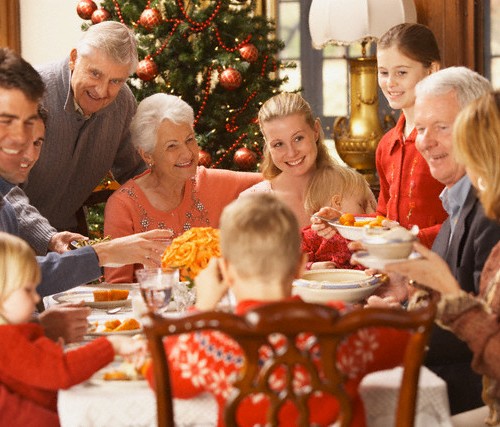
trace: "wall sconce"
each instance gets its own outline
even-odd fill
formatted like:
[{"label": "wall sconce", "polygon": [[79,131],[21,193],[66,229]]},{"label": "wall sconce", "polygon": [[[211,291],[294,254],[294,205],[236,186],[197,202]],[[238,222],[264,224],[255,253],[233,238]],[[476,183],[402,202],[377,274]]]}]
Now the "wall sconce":
[{"label": "wall sconce", "polygon": [[329,44],[344,45],[361,42],[362,57],[348,58],[350,89],[349,93],[350,119],[341,116],[335,120],[332,135],[339,155],[343,161],[363,174],[373,189],[378,192],[379,185],[375,163],[375,151],[383,132],[378,115],[378,98],[377,65],[375,56],[366,56],[366,46],[368,42],[375,41],[389,29],[398,24],[406,22],[416,22],[416,10],[413,0],[312,0],[309,16],[309,26],[314,49],[321,49]]}]

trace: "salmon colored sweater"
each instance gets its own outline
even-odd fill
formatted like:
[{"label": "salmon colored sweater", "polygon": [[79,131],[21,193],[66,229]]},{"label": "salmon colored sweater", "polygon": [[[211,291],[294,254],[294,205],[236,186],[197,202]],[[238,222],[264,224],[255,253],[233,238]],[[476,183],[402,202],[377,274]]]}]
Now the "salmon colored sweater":
[{"label": "salmon colored sweater", "polygon": [[[148,171],[128,181],[121,187],[108,199],[105,210],[104,235],[114,238],[124,236],[158,228],[163,229],[171,229],[176,237],[192,227],[211,227],[218,228],[220,216],[224,207],[237,198],[240,192],[262,180],[261,174],[257,173],[239,172],[227,170],[209,169],[199,166],[195,177],[186,181],[183,198],[179,206],[169,211],[161,211],[152,206],[144,192],[140,189],[135,180],[150,172]],[[142,268],[141,263],[134,266],[126,266],[118,268],[105,268],[105,277],[107,282],[116,283],[129,283],[134,282],[134,271],[138,268]]]}]

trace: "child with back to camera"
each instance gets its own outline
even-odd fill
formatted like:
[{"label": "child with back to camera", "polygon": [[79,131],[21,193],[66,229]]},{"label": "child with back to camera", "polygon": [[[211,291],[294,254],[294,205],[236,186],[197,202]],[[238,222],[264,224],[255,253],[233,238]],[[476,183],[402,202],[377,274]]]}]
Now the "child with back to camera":
[{"label": "child with back to camera", "polygon": [[[305,201],[305,209],[308,214],[312,215],[323,207],[328,206],[342,213],[357,214],[367,214],[375,212],[376,200],[367,182],[360,173],[351,168],[338,165],[331,165],[318,170],[311,181]],[[361,266],[354,266],[350,264],[351,252],[348,247],[348,240],[337,233],[328,239],[321,237],[308,226],[301,229],[302,239],[302,251],[308,255],[307,269],[327,269],[331,268],[348,269],[356,268],[361,270]]]},{"label": "child with back to camera", "polygon": [[[300,248],[300,231],[297,218],[291,208],[272,193],[252,193],[239,198],[224,208],[220,222],[221,259],[212,258],[207,267],[196,278],[197,301],[196,308],[200,310],[212,310],[230,288],[237,302],[235,313],[240,315],[260,305],[276,301],[300,299],[292,294],[293,280],[302,274],[305,257]],[[226,400],[231,395],[232,383],[245,364],[245,356],[235,341],[215,330],[211,330],[166,338],[165,345],[169,361],[170,379],[174,397],[187,399],[208,391],[215,396],[219,407],[218,426],[223,427],[223,412]],[[353,398],[355,407],[354,424],[361,427],[365,425],[364,414],[357,390],[359,382],[367,373],[396,366],[401,362],[408,336],[407,332],[384,328],[371,328],[350,336],[339,350],[338,363],[349,378],[346,388]],[[332,397],[318,392],[310,400],[311,416],[310,425],[330,426],[338,416],[338,402]],[[264,425],[268,402],[264,399],[250,399],[238,410],[238,427]],[[279,416],[279,426],[297,426],[297,410],[289,400],[283,406]],[[297,387],[309,387],[309,377],[304,374],[297,376]],[[281,387],[284,372],[272,377],[272,386]],[[347,305],[340,301],[332,301],[327,303],[341,310]],[[266,360],[269,348],[262,350],[262,364]],[[146,376],[152,384],[152,371],[150,366]],[[364,349],[361,353],[355,349]]]},{"label": "child with back to camera", "polygon": [[[0,349],[0,383],[17,396],[31,403],[32,418],[37,420],[39,426],[59,426],[57,411],[57,390],[63,388],[67,388],[84,381],[97,371],[113,361],[115,353],[125,356],[146,351],[144,343],[127,337],[114,336],[105,338],[101,337],[76,349],[65,351],[61,343],[56,343],[44,335],[44,330],[39,324],[29,323],[40,297],[36,292],[36,288],[41,278],[41,273],[33,251],[26,242],[15,236],[0,231]],[[20,425],[19,420],[11,419],[9,425]],[[26,414],[21,414],[26,420]],[[3,403],[0,399],[0,408]]]}]

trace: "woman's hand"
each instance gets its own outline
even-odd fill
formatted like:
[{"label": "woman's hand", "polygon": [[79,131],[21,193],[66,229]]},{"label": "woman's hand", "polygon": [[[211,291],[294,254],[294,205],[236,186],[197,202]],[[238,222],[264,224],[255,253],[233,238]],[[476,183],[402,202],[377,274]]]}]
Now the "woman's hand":
[{"label": "woman's hand", "polygon": [[329,207],[323,207],[310,218],[311,224],[311,229],[315,232],[320,236],[326,239],[333,237],[337,232],[335,228],[324,221],[317,217],[318,216],[332,220],[339,219],[340,215],[339,211],[333,208]]},{"label": "woman's hand", "polygon": [[422,258],[403,262],[386,264],[385,271],[398,273],[408,278],[437,291],[443,294],[451,295],[460,292],[461,288],[455,278],[452,274],[447,263],[438,255],[433,252],[420,243],[414,243],[414,249],[423,256]]}]

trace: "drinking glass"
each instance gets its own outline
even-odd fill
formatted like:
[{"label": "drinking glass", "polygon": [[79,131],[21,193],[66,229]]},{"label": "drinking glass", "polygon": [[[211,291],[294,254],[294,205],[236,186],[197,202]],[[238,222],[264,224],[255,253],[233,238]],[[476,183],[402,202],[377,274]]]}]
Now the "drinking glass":
[{"label": "drinking glass", "polygon": [[140,286],[141,294],[149,311],[160,314],[167,309],[171,299],[173,286],[179,281],[179,273],[178,269],[170,268],[163,269],[161,268],[146,268],[142,269],[136,270],[136,276]]},{"label": "drinking glass", "polygon": [[181,281],[173,285],[173,298],[176,308],[176,312],[184,312],[187,308],[195,304],[196,296],[194,286],[190,287],[190,282]]}]

